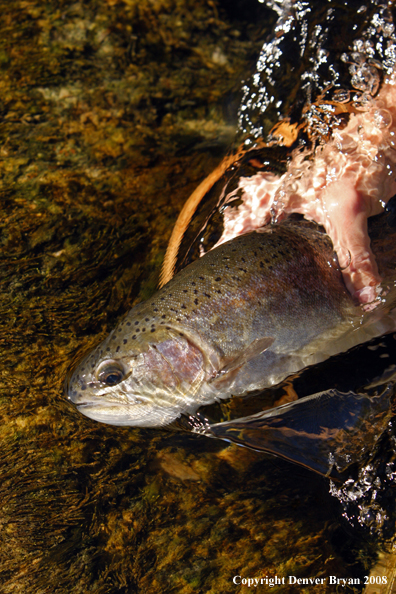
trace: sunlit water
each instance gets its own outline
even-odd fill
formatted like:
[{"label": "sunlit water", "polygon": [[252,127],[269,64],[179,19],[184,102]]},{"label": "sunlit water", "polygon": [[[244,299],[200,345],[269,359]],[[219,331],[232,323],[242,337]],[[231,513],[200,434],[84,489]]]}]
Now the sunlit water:
[{"label": "sunlit water", "polygon": [[[329,479],[288,461],[192,433],[188,418],[183,433],[113,428],[85,419],[61,398],[66,369],[82,347],[89,350],[137,300],[145,299],[155,290],[160,262],[178,208],[202,176],[217,164],[199,161],[233,143],[230,127],[200,121],[200,108],[208,97],[216,101],[216,66],[228,72],[224,54],[215,46],[206,53],[195,41],[207,27],[218,27],[217,4],[207,3],[191,24],[187,8],[179,18],[191,35],[186,39],[183,26],[171,20],[173,9],[168,3],[109,3],[20,3],[23,21],[4,4],[3,33],[12,40],[0,55],[5,88],[1,98],[7,137],[1,150],[5,189],[2,203],[4,262],[2,413],[2,572],[6,592],[67,592],[132,593],[248,591],[232,582],[234,577],[340,576],[363,580],[348,591],[361,591],[380,542],[391,544],[394,536],[395,437],[392,419],[379,418],[380,432],[371,431],[369,447],[349,462],[347,447],[341,452],[348,477]],[[280,115],[307,124],[300,141],[312,151],[338,122],[334,115],[303,108],[331,84],[326,96],[339,102],[366,102],[385,69],[393,69],[393,24],[382,5],[328,3],[314,7],[307,3],[271,3],[279,19],[276,34],[267,38],[253,79],[246,77],[236,142],[249,149],[276,124]],[[394,338],[390,335],[357,352],[309,370],[268,395],[268,406],[329,389],[388,397],[393,385]],[[205,250],[219,240],[221,218],[215,198],[190,226],[183,249],[199,240]],[[201,412],[214,423],[256,413],[261,404],[254,397]],[[275,145],[254,155],[277,176],[284,174],[291,148]],[[349,36],[330,35],[332,13],[362,45],[349,46]],[[250,154],[222,197],[233,196],[241,173],[257,173]],[[229,26],[230,53],[237,51],[240,33]],[[307,592],[335,592],[327,580],[324,586],[305,586]],[[166,59],[169,54],[181,76],[171,77]],[[367,88],[354,87],[350,78],[358,73],[357,85],[368,80]],[[282,591],[301,592],[301,584],[287,585]],[[185,62],[191,63],[191,79],[183,78]],[[147,56],[159,64],[153,72],[146,66]],[[214,209],[214,214],[201,235],[201,224]],[[326,473],[334,460],[326,458]],[[15,85],[14,96],[6,85]]]}]

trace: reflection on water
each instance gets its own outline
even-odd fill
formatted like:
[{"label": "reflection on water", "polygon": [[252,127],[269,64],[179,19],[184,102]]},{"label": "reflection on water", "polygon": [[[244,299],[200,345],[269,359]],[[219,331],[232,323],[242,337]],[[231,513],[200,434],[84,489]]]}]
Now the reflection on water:
[{"label": "reflection on water", "polygon": [[[361,470],[353,486],[334,484],[332,497],[328,480],[280,459],[198,436],[161,431],[150,432],[99,426],[77,414],[61,398],[64,373],[76,351],[92,348],[136,301],[153,293],[171,226],[188,193],[216,166],[219,152],[225,152],[232,138],[232,114],[236,112],[239,83],[267,36],[275,15],[259,3],[187,2],[57,2],[2,3],[0,62],[3,143],[1,147],[1,308],[1,412],[2,418],[0,578],[3,592],[44,592],[78,592],[116,593],[150,592],[236,592],[233,576],[256,577],[276,575],[362,577],[373,564],[379,528],[384,538],[393,537],[393,429],[390,425],[370,464]],[[356,497],[355,530],[341,518],[344,509],[351,520],[351,494],[360,490],[387,512],[382,524],[367,521],[378,509]],[[289,69],[286,86],[274,85],[282,98],[298,99],[301,71]],[[360,21],[359,3],[341,7],[351,25]],[[266,131],[275,123],[276,100],[262,118]],[[319,4],[309,16],[315,32],[323,10]],[[288,151],[280,151],[274,169],[283,167]],[[315,586],[315,593],[335,591],[333,586]],[[301,592],[301,586],[289,585],[287,592]],[[292,46],[285,56],[297,56]],[[361,591],[357,585],[344,591]]]}]

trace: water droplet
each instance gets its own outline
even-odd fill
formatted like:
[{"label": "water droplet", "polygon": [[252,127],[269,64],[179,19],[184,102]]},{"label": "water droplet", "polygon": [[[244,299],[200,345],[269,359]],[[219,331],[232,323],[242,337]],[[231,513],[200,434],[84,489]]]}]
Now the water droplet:
[{"label": "water droplet", "polygon": [[390,112],[388,110],[384,109],[379,109],[375,110],[373,115],[375,124],[379,129],[385,129],[391,126],[392,124],[392,116]]}]

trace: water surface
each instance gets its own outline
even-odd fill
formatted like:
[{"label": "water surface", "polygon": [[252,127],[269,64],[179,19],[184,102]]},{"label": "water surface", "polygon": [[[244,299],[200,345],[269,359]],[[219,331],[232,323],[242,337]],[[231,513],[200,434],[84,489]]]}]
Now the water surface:
[{"label": "water surface", "polygon": [[[198,436],[162,431],[143,431],[102,426],[79,415],[63,398],[63,379],[71,362],[103,338],[131,305],[153,293],[172,224],[186,198],[233,143],[243,78],[250,72],[277,15],[257,2],[156,1],[144,3],[126,0],[46,1],[30,0],[10,3],[1,1],[0,41],[1,117],[1,242],[1,374],[0,385],[1,487],[0,577],[3,592],[75,593],[243,592],[248,590],[233,583],[233,576],[362,577],[375,562],[378,535],[367,527],[353,527],[342,517],[343,507],[329,492],[328,480],[276,458]],[[308,586],[288,585],[286,592],[313,591]],[[335,591],[333,585],[315,586],[315,593]]]}]

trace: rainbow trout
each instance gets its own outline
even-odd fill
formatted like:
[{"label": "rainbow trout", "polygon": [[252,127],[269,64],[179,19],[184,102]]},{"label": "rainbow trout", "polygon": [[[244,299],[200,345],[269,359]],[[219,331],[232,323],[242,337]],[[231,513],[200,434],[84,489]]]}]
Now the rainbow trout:
[{"label": "rainbow trout", "polygon": [[285,222],[243,235],[218,247],[185,268],[150,299],[134,307],[105,340],[94,349],[77,367],[66,382],[67,396],[83,414],[98,421],[111,424],[150,427],[168,425],[183,413],[194,414],[198,407],[234,395],[241,395],[273,385],[308,364],[317,362],[367,339],[361,320],[361,312],[346,289],[329,238],[311,224]]}]

